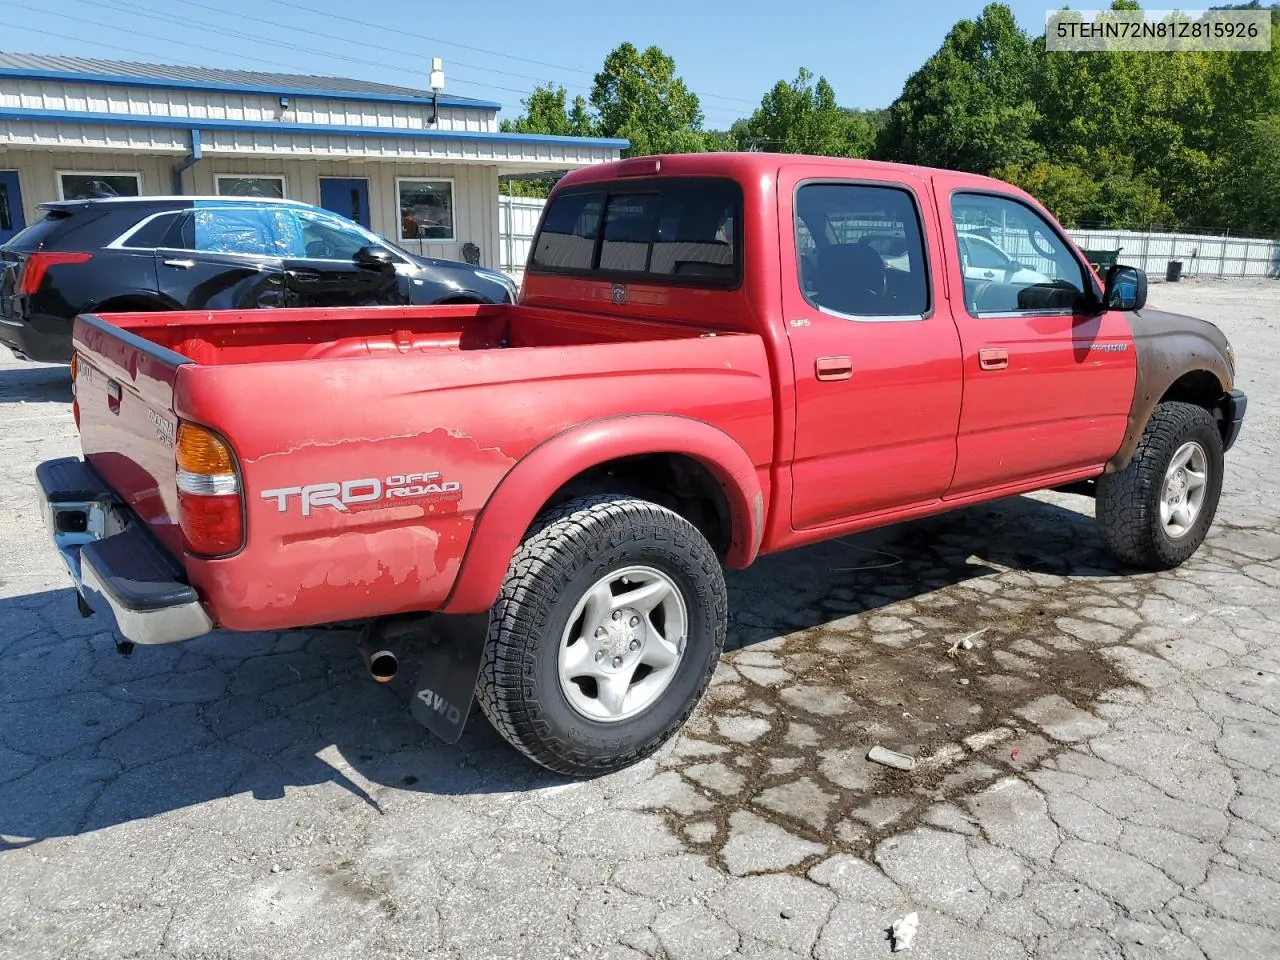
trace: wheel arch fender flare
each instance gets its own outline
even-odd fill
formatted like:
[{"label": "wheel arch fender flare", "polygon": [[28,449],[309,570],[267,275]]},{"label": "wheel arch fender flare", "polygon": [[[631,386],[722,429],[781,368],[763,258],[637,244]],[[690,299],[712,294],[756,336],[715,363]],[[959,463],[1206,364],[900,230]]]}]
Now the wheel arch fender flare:
[{"label": "wheel arch fender flare", "polygon": [[[181,305],[171,298],[157,291],[138,289],[114,293],[108,296],[98,298],[85,304],[78,312],[83,313],[99,313],[104,312],[104,307],[115,302],[130,301],[148,304],[157,311],[172,311],[181,309]],[[105,312],[120,312],[108,308]]]},{"label": "wheel arch fender flare", "polygon": [[725,432],[704,422],[682,416],[654,414],[611,417],[576,426],[540,444],[515,465],[500,482],[477,518],[455,584],[440,612],[452,614],[478,613],[489,608],[496,599],[511,559],[530,526],[557,490],[586,470],[623,457],[650,454],[686,455],[706,467],[723,488],[732,521],[732,538],[725,562],[732,567],[746,567],[756,558],[764,530],[764,493],[751,460],[740,444]]}]

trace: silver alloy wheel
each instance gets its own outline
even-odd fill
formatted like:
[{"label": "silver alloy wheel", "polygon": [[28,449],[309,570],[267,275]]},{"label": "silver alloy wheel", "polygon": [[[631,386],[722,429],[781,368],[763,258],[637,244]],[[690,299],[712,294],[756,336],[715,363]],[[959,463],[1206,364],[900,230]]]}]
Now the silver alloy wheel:
[{"label": "silver alloy wheel", "polygon": [[684,654],[688,630],[687,607],[679,589],[667,574],[649,566],[629,566],[604,575],[584,593],[574,608],[561,639],[558,656],[560,687],[572,707],[583,716],[599,722],[618,722],[635,716],[656,701],[674,679]]},{"label": "silver alloy wheel", "polygon": [[1160,502],[1160,514],[1165,533],[1171,539],[1178,539],[1187,534],[1196,523],[1204,503],[1208,486],[1208,458],[1203,448],[1198,442],[1188,441],[1179,448],[1173,457],[1164,479]]}]

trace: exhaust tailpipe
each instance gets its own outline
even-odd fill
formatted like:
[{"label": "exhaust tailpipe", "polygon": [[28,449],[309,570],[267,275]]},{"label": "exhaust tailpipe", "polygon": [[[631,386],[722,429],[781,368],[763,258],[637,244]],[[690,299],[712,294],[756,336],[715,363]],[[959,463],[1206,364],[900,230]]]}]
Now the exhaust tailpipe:
[{"label": "exhaust tailpipe", "polygon": [[382,638],[375,636],[364,639],[360,644],[360,652],[366,668],[373,680],[379,683],[386,683],[394,679],[398,670],[398,658],[394,652],[389,649],[377,645],[377,641]]},{"label": "exhaust tailpipe", "polygon": [[369,644],[360,644],[360,655],[365,661],[365,669],[369,670],[369,675],[381,684],[388,684],[396,678],[396,672],[399,668],[399,657],[386,648],[382,648]]},{"label": "exhaust tailpipe", "polygon": [[394,679],[399,669],[399,657],[396,650],[412,639],[423,634],[427,617],[422,614],[410,614],[401,616],[382,618],[366,625],[359,641],[359,649],[366,668],[376,682],[387,683]]}]

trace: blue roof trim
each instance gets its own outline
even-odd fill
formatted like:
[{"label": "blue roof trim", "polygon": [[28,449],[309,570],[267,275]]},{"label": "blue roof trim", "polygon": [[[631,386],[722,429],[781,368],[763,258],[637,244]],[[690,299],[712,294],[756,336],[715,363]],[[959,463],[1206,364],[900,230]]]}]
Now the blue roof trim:
[{"label": "blue roof trim", "polygon": [[541,145],[569,145],[625,149],[631,144],[627,139],[577,137],[518,133],[426,130],[365,126],[310,124],[283,122],[244,121],[179,117],[158,117],[70,111],[55,111],[19,108],[0,108],[0,120],[44,122],[67,122],[202,131],[228,130],[279,134],[306,133],[326,135],[446,140],[460,140]]},{"label": "blue roof trim", "polygon": [[[315,89],[299,87],[245,84],[222,82],[139,77],[51,70],[36,70],[21,68],[0,68],[0,77],[54,80],[138,87],[250,93],[422,105],[431,103],[432,98],[429,91],[424,91],[421,96],[352,91]],[[439,98],[440,104],[495,112],[501,109],[502,103],[441,94]]]}]

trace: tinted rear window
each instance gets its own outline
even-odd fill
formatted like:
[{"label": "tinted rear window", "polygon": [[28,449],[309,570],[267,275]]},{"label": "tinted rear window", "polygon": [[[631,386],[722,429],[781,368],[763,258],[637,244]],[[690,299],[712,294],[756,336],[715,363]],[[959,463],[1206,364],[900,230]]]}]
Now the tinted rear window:
[{"label": "tinted rear window", "polygon": [[555,198],[547,209],[543,225],[533,252],[533,265],[549,270],[587,270],[591,268],[603,199],[602,194],[568,194]]},{"label": "tinted rear window", "polygon": [[68,218],[67,214],[56,211],[48,213],[43,217],[17,233],[4,244],[6,248],[23,251],[29,251],[38,249],[63,225]]},{"label": "tinted rear window", "polygon": [[657,281],[728,287],[738,282],[741,244],[736,225],[741,223],[741,192],[733,181],[708,179],[704,181],[653,181],[635,185],[618,183],[607,195],[595,190],[560,194],[551,200],[529,264],[534,272],[612,275],[634,278],[645,274]]}]

